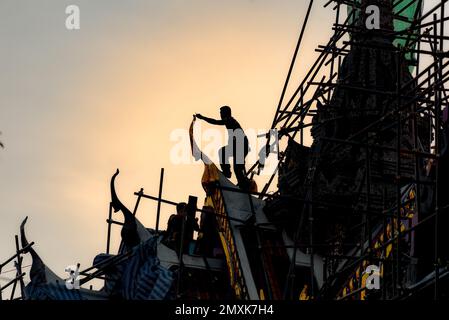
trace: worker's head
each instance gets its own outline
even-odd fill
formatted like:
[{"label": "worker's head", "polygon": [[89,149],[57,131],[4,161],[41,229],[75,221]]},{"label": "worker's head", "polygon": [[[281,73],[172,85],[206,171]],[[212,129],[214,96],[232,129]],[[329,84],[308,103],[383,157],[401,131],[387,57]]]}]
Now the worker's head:
[{"label": "worker's head", "polygon": [[186,213],[187,204],[185,202],[181,202],[176,205],[177,214],[181,215],[185,215]]},{"label": "worker's head", "polygon": [[222,120],[224,120],[230,118],[232,115],[231,108],[228,106],[224,106],[220,108],[220,115]]}]

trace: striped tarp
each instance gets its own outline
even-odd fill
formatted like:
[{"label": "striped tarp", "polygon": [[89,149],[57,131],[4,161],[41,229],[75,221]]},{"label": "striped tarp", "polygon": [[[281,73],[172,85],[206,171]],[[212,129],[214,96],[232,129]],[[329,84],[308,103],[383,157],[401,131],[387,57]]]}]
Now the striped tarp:
[{"label": "striped tarp", "polygon": [[27,300],[86,300],[81,293],[77,290],[68,290],[66,287],[64,282],[60,283],[52,283],[36,284],[32,282],[26,286],[25,289]]},{"label": "striped tarp", "polygon": [[[119,296],[126,300],[158,300],[171,299],[171,290],[174,278],[173,272],[161,266],[156,254],[157,237],[153,237],[145,242],[133,248],[133,252],[129,258],[122,262],[106,268],[106,276],[108,279],[103,290],[112,296]],[[94,265],[106,258],[110,258],[110,255],[101,254],[96,257],[94,261]]]}]

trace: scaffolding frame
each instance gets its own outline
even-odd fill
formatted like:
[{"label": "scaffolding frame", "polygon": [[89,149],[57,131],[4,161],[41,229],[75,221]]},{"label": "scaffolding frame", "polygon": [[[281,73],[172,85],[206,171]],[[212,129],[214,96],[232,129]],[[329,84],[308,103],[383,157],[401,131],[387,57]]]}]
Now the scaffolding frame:
[{"label": "scaffolding frame", "polygon": [[[364,148],[366,155],[366,184],[368,208],[360,212],[364,218],[364,222],[358,226],[367,237],[366,241],[368,246],[360,256],[333,256],[334,259],[362,261],[366,259],[374,260],[373,253],[393,244],[392,274],[390,279],[382,279],[390,282],[391,292],[382,291],[382,298],[399,299],[405,294],[401,280],[401,241],[419,227],[427,223],[433,223],[435,232],[434,239],[434,277],[428,281],[434,281],[434,300],[440,299],[440,275],[442,268],[448,268],[441,263],[438,236],[440,215],[449,213],[447,206],[440,208],[438,172],[441,147],[440,136],[443,122],[442,118],[443,108],[448,108],[448,99],[446,85],[449,80],[449,53],[444,51],[448,44],[449,37],[445,35],[445,22],[449,20],[445,10],[446,0],[442,0],[432,8],[424,11],[422,0],[412,1],[393,16],[396,19],[409,22],[408,28],[391,33],[390,36],[400,37],[406,41],[403,47],[396,46],[394,51],[397,67],[396,91],[388,92],[374,88],[347,86],[334,80],[339,72],[343,59],[350,51],[350,47],[363,45],[350,39],[349,33],[357,35],[367,31],[350,23],[358,5],[357,0],[329,0],[324,7],[334,4],[335,20],[333,29],[334,33],[327,44],[316,49],[319,55],[286,104],[282,105],[286,90],[297,55],[302,36],[307,24],[309,12],[307,13],[276,112],[272,124],[272,129],[278,129],[280,135],[287,135],[294,140],[299,135],[299,144],[304,145],[305,130],[312,126],[311,119],[317,112],[316,103],[324,101],[323,105],[328,104],[336,87],[345,88],[360,92],[387,96],[394,108],[379,119],[346,140],[326,139],[337,147],[341,145],[356,145]],[[372,223],[373,216],[369,209],[370,189],[370,154],[375,148],[396,153],[396,203],[391,225],[391,238],[378,248],[372,248]],[[403,207],[401,189],[407,183],[412,183],[416,190],[416,215],[421,207],[419,193],[423,185],[433,184],[436,196],[435,205],[428,217],[404,231],[401,226]],[[396,147],[374,145],[356,139],[362,134],[374,128],[381,123],[385,124],[386,117],[394,117],[389,126],[396,127],[397,137]],[[295,199],[304,204],[298,216],[308,220],[310,237],[308,247],[311,259],[311,272],[313,276],[313,251],[316,246],[313,239],[314,205],[321,203],[312,199],[311,185],[314,178],[314,172],[309,172],[309,176],[304,184],[308,191],[304,199]],[[435,137],[425,149],[419,145],[417,127],[419,119],[428,117],[431,134]],[[410,82],[401,85],[400,77],[402,61],[407,53],[415,58],[415,68]],[[414,142],[413,148],[406,148],[400,143],[402,124],[406,121],[411,122],[413,127],[412,138]],[[403,176],[401,162],[404,154],[413,156],[415,164],[415,179],[407,179]],[[421,160],[432,162],[436,172],[434,181],[422,181],[419,174]],[[295,256],[291,260],[289,273],[286,282],[286,299],[294,299],[292,288],[295,276]],[[279,170],[279,165],[258,197],[265,199],[279,197],[278,192],[273,195],[268,194],[268,190]],[[418,9],[412,22],[400,14],[411,5],[417,5]],[[342,22],[342,6],[352,6],[351,14]],[[345,295],[340,299],[350,299],[366,290],[360,287],[356,292]],[[326,280],[324,285],[325,289],[339,274],[325,275]],[[319,299],[322,293],[315,290],[312,280],[310,296]],[[432,60],[429,65],[421,69],[423,57],[427,57]],[[404,4],[404,0],[396,0],[393,4],[394,9]],[[300,247],[295,233],[294,252]],[[254,173],[257,163],[249,171],[248,176]],[[301,220],[298,225],[297,234],[301,229],[301,225],[306,222]],[[285,154],[281,153],[280,166],[284,161]],[[387,216],[383,224],[383,229],[387,230]],[[407,292],[408,297],[413,296],[413,292]],[[392,209],[385,208],[384,214]],[[412,112],[406,112],[412,106]],[[313,2],[310,0],[309,11]],[[314,171],[313,165],[308,169]],[[343,38],[349,37],[349,41]]]},{"label": "scaffolding frame", "polygon": [[[416,62],[413,79],[401,86],[399,78],[395,92],[388,92],[375,89],[350,86],[346,88],[362,92],[388,96],[397,106],[378,120],[372,123],[356,135],[347,140],[325,139],[337,145],[357,145],[364,148],[366,155],[366,166],[370,167],[370,151],[378,149],[394,152],[396,156],[396,172],[397,176],[396,203],[395,208],[385,208],[381,213],[369,209],[370,173],[368,169],[365,177],[367,189],[368,207],[357,212],[364,216],[364,221],[353,229],[363,230],[367,238],[362,244],[343,243],[343,247],[357,246],[365,251],[358,255],[327,255],[326,260],[331,259],[351,261],[344,269],[335,274],[325,274],[325,288],[344,271],[353,269],[364,260],[392,263],[393,269],[391,276],[391,293],[386,289],[382,289],[382,298],[397,300],[412,296],[415,292],[400,290],[401,266],[400,258],[401,254],[400,242],[421,226],[430,223],[434,223],[435,229],[434,277],[427,281],[434,281],[434,299],[439,299],[439,290],[440,274],[447,275],[439,260],[438,239],[438,218],[441,213],[449,210],[448,206],[440,208],[436,206],[431,214],[421,221],[405,230],[401,229],[399,221],[407,220],[402,212],[407,203],[402,201],[401,187],[406,183],[412,183],[416,188],[416,211],[420,208],[419,186],[433,184],[438,195],[438,173],[433,181],[423,181],[419,176],[419,162],[424,159],[432,162],[438,172],[440,143],[439,137],[442,121],[442,106],[447,106],[449,99],[444,85],[449,81],[449,61],[444,61],[449,55],[443,48],[449,37],[444,35],[444,22],[449,20],[445,13],[444,7],[448,0],[442,0],[439,4],[427,11],[420,10],[407,29],[391,34],[406,39],[406,46],[395,49],[398,69],[405,54],[415,55]],[[319,55],[288,101],[283,105],[285,97],[313,5],[314,0],[310,0],[309,5],[272,124],[272,129],[278,129],[280,135],[296,139],[299,135],[299,143],[304,146],[305,130],[312,126],[311,119],[316,113],[316,101],[323,101],[327,105],[336,87],[345,88],[344,84],[334,81],[339,73],[343,58],[348,54],[351,46],[362,45],[350,40],[343,40],[350,34],[365,32],[350,23],[356,11],[357,0],[330,0],[323,6],[326,8],[333,3],[335,13],[334,34],[326,45],[321,45],[315,50]],[[402,146],[399,139],[396,147],[374,145],[366,142],[356,140],[357,136],[383,122],[385,118],[395,116],[390,125],[396,127],[398,137],[401,137],[401,124],[406,121],[411,121],[415,130],[413,134],[414,145],[411,150]],[[282,198],[295,201],[303,206],[299,217],[304,217],[307,211],[307,222],[301,221],[298,224],[309,223],[309,229],[313,230],[314,212],[313,205],[330,205],[313,199],[313,192],[309,191],[304,198],[267,193],[278,172],[279,166],[261,192],[250,192],[235,188],[217,187],[229,191],[243,193],[263,199]],[[295,299],[293,287],[296,270],[295,265],[297,248],[306,249],[310,255],[311,280],[314,276],[314,248],[331,246],[327,243],[315,243],[312,230],[308,245],[299,245],[296,236],[292,246],[282,246],[295,249],[286,280],[284,296],[286,300]],[[430,122],[430,127],[436,138],[426,151],[418,145],[416,130],[419,117],[427,117]],[[157,201],[156,231],[159,231],[159,220],[161,203],[174,205],[178,203],[161,198],[164,173],[162,168],[158,198],[145,194],[142,189],[135,193],[137,200],[133,213],[136,214],[141,198]],[[376,248],[372,247],[372,219],[376,216],[382,216],[385,242]],[[415,179],[406,179],[401,176],[401,157],[404,153],[415,158]],[[393,244],[393,259],[373,256],[375,252],[384,250]],[[366,287],[360,287],[346,295],[334,298],[339,300],[352,299],[365,291]],[[111,225],[121,223],[112,219],[110,206],[108,225],[107,252],[109,252]],[[83,283],[93,278],[101,277],[101,272],[88,274],[92,267],[79,273],[86,276]],[[312,280],[309,296],[313,299],[320,299],[322,293],[315,288]],[[352,14],[348,15],[342,23],[342,6],[353,5]],[[421,70],[421,60],[423,56],[430,56],[434,61]],[[256,162],[248,172],[248,176],[253,176],[258,164]],[[314,178],[314,172],[309,172],[308,183],[310,187]],[[386,233],[388,224],[392,227],[390,239]],[[410,3],[422,6],[424,0],[417,0]],[[394,7],[401,5],[406,0],[396,0]],[[285,159],[285,153],[280,153],[280,166]],[[396,19],[406,19],[399,13],[394,14]],[[260,244],[258,236],[259,251],[267,247]],[[404,111],[413,105],[413,113]],[[229,217],[220,215],[216,219],[230,219]],[[264,225],[253,225],[258,230]],[[416,291],[429,284],[423,283]],[[426,45],[430,46],[429,50],[422,49]],[[431,16],[433,21],[424,21]],[[279,223],[267,223],[274,226]],[[400,75],[400,68],[395,74]],[[297,233],[301,232],[298,225]],[[363,248],[366,242],[368,248]],[[265,279],[267,287],[269,281]]]},{"label": "scaffolding frame", "polygon": [[[285,97],[306,29],[314,1],[310,0],[308,8],[292,60],[271,127],[278,130],[281,135],[299,140],[299,145],[305,145],[306,130],[312,126],[311,119],[317,112],[316,102],[328,104],[336,88],[347,88],[355,91],[387,96],[395,107],[380,118],[346,140],[326,139],[337,147],[341,145],[357,145],[365,150],[366,167],[370,169],[370,155],[373,150],[379,149],[396,153],[396,206],[379,212],[370,209],[370,170],[366,170],[367,208],[356,211],[364,220],[351,231],[364,233],[365,237],[360,244],[342,243],[347,247],[359,247],[360,254],[327,255],[326,260],[351,261],[343,269],[331,274],[325,273],[324,290],[332,286],[334,280],[346,272],[353,270],[364,261],[378,261],[391,263],[392,273],[383,279],[390,284],[382,290],[382,299],[400,300],[411,297],[427,286],[433,286],[433,299],[440,300],[442,280],[448,277],[448,265],[444,265],[440,259],[439,226],[442,214],[449,215],[449,206],[439,206],[439,169],[442,143],[440,137],[443,121],[442,116],[443,108],[448,107],[449,99],[445,86],[449,80],[449,53],[444,51],[449,41],[449,36],[445,35],[445,22],[449,20],[445,7],[449,0],[440,0],[439,4],[425,11],[419,10],[407,29],[390,34],[406,40],[406,45],[395,49],[397,76],[401,73],[402,60],[406,54],[415,57],[416,64],[411,81],[401,85],[401,80],[397,79],[396,91],[390,92],[370,88],[347,86],[336,81],[344,57],[350,52],[350,48],[361,44],[351,40],[349,35],[365,32],[351,23],[357,4],[357,0],[330,0],[324,4],[325,9],[334,4],[335,20],[333,28],[334,34],[326,45],[320,45],[316,50],[318,57],[286,103]],[[314,248],[330,246],[328,242],[316,243],[313,236],[314,224],[314,205],[329,205],[313,199],[314,166],[312,166],[305,184],[307,191],[305,198],[281,196],[278,192],[270,195],[268,191],[278,171],[274,172],[261,192],[250,192],[230,187],[229,191],[246,193],[249,197],[256,196],[262,199],[287,198],[301,204],[293,246],[282,246],[294,249],[286,280],[284,299],[294,299],[294,281],[296,274],[296,252],[301,248],[309,251],[311,280],[314,279]],[[432,222],[434,229],[434,274],[412,290],[404,290],[401,279],[403,270],[400,258],[404,253],[399,244],[417,229]],[[404,215],[405,207],[408,203],[403,201],[402,187],[406,184],[413,184],[416,191],[415,203],[417,215],[421,207],[420,194],[421,186],[432,184],[436,195],[435,206],[426,218],[405,229],[401,229],[401,221],[408,219]],[[397,130],[397,147],[375,145],[357,139],[360,135],[393,117],[389,125]],[[16,287],[20,286],[21,296],[25,298],[22,265],[22,256],[33,243],[21,250],[15,235],[16,253],[0,265],[0,275],[3,267],[14,261],[17,276],[0,289],[0,301],[4,289],[13,286],[11,299],[15,299]],[[129,252],[105,260],[80,272],[82,285],[93,279],[105,280],[104,271],[107,267],[129,258]],[[155,234],[159,232],[160,211],[162,203],[173,205],[178,203],[162,198],[164,172],[162,168],[158,198],[145,194],[143,188],[134,194],[138,197],[132,214],[136,215],[142,198],[158,201]],[[436,138],[427,146],[421,146],[416,131],[418,121],[423,118],[429,119],[430,134]],[[379,216],[383,218],[382,228],[385,241],[379,246],[373,248],[373,219]],[[407,121],[411,122],[414,129],[412,135],[414,147],[408,148],[400,143],[402,124]],[[404,154],[413,157],[415,165],[415,178],[407,179],[403,176],[401,162]],[[423,181],[419,174],[421,160],[427,160],[436,169],[435,180]],[[109,208],[106,253],[110,254],[112,225],[124,225],[112,218],[112,204]],[[297,242],[301,226],[308,222],[310,232],[309,243],[305,245]],[[341,300],[358,298],[367,288],[359,287],[353,291],[335,298]],[[310,298],[319,300],[326,292],[315,287],[312,280]],[[376,257],[374,253],[384,251],[392,245],[392,258]],[[354,7],[350,15],[343,19],[342,9],[348,5]],[[428,66],[421,67],[424,56],[432,59]],[[415,4],[421,9],[424,0],[414,0],[408,5]],[[255,163],[248,172],[248,176],[253,175],[259,163]],[[394,17],[403,21],[401,14],[407,7],[403,7]],[[257,230],[259,249],[263,255],[263,247]],[[400,6],[406,0],[395,0],[394,7]],[[285,152],[280,157],[280,166],[285,160]],[[218,215],[216,219],[231,219],[226,216]],[[391,237],[386,232],[390,225]],[[269,280],[265,279],[266,284],[269,290]],[[255,224],[256,229],[264,226]],[[197,213],[204,210],[195,208]],[[407,111],[412,105],[412,111]]]}]

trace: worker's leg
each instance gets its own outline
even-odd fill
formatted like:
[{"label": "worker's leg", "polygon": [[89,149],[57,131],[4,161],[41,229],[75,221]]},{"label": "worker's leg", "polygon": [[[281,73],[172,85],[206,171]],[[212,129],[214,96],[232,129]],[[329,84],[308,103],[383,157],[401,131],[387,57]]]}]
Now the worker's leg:
[{"label": "worker's leg", "polygon": [[227,146],[222,147],[219,152],[220,165],[223,173],[227,178],[231,178],[232,174],[230,168],[229,159],[232,154],[232,153],[228,144]]},{"label": "worker's leg", "polygon": [[[238,144],[234,147],[235,151],[234,164],[234,171],[236,175],[237,181],[238,179],[238,184],[241,189],[246,190],[249,188],[249,181],[247,177],[246,176],[246,167],[245,169],[246,157],[249,152],[249,147],[247,139],[245,139],[243,144]],[[244,150],[237,150],[237,148],[241,148]]]},{"label": "worker's leg", "polygon": [[234,171],[236,175],[236,177],[238,181],[238,185],[243,189],[245,189],[246,184],[247,180],[245,170],[245,166],[241,164],[235,164],[234,167]]}]

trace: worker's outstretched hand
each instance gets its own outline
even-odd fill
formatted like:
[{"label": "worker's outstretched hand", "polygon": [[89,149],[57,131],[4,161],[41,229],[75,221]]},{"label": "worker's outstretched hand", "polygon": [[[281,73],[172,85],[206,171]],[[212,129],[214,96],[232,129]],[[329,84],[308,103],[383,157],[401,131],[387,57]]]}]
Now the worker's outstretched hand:
[{"label": "worker's outstretched hand", "polygon": [[199,119],[203,119],[204,117],[200,114],[198,113],[193,116]]}]

